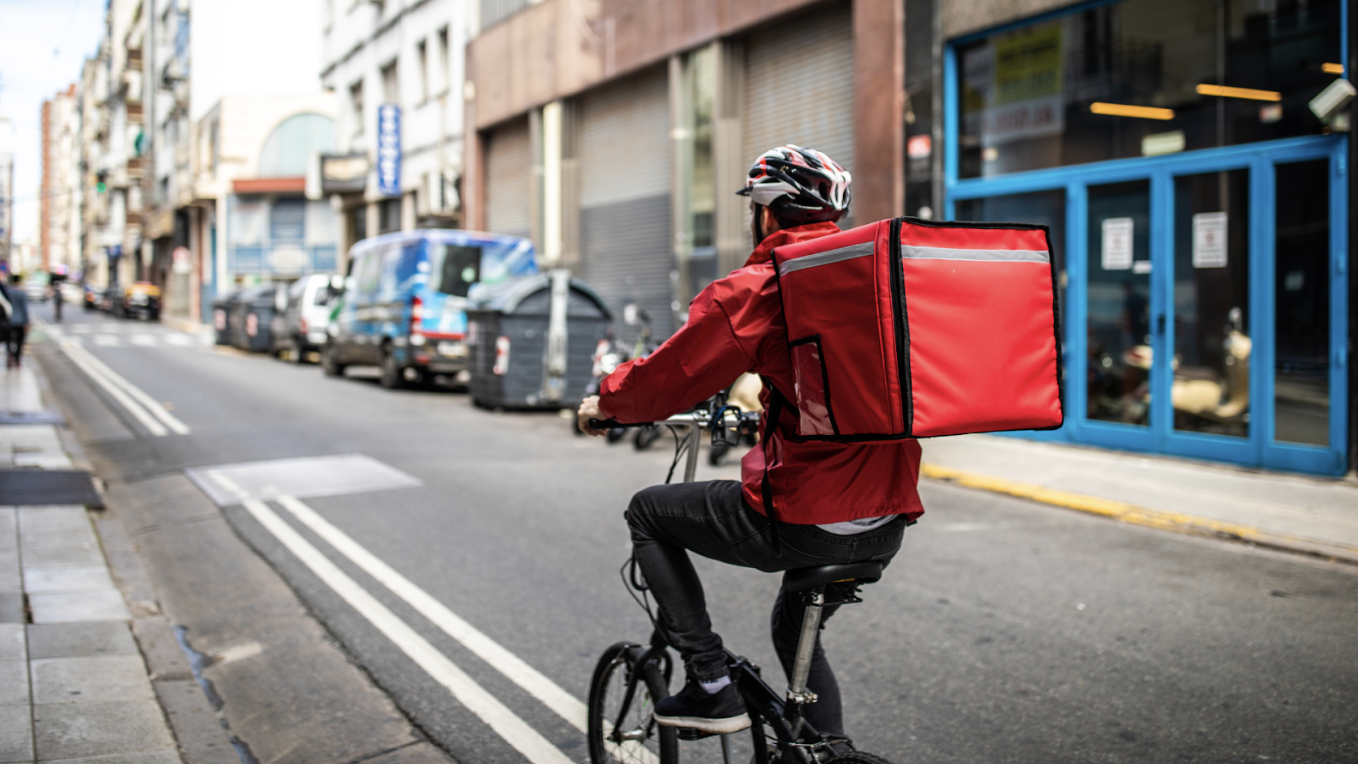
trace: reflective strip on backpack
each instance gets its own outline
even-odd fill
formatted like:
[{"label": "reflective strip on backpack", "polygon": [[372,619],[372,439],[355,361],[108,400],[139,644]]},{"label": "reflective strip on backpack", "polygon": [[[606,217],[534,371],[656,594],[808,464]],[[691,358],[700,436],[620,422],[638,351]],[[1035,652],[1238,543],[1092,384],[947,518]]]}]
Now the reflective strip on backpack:
[{"label": "reflective strip on backpack", "polygon": [[779,275],[783,276],[797,270],[835,263],[857,258],[871,256],[875,251],[875,242],[869,241],[823,252],[783,262],[779,267]]},{"label": "reflective strip on backpack", "polygon": [[[934,259],[982,261],[1021,261],[1047,263],[1050,258],[1049,252],[1032,250],[982,250],[960,249],[901,245],[901,254],[904,259]],[[813,255],[802,259],[812,259],[821,255]]]}]

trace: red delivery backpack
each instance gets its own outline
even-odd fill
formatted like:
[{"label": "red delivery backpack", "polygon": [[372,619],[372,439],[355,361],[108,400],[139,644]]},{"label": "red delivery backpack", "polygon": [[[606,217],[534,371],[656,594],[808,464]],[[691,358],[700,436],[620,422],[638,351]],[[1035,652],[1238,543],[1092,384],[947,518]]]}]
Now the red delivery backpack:
[{"label": "red delivery backpack", "polygon": [[1052,257],[1047,227],[1034,225],[940,222],[898,217],[773,250],[787,328],[796,388],[794,399],[783,403],[799,411],[798,436],[810,440],[851,442],[1060,427],[1063,422],[1060,336]]}]

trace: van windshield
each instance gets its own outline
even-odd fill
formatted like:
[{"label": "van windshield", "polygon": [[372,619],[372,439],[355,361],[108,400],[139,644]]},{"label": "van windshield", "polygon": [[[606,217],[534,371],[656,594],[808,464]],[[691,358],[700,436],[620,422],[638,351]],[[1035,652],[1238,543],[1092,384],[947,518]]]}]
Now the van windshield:
[{"label": "van windshield", "polygon": [[439,292],[460,297],[466,297],[471,286],[480,280],[481,247],[450,244],[439,244],[433,246],[431,270],[436,280],[434,286]]}]

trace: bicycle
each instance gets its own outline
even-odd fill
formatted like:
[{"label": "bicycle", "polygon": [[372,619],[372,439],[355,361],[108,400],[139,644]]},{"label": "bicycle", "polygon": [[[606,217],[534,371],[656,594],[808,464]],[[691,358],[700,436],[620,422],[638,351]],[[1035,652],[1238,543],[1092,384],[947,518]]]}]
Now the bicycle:
[{"label": "bicycle", "polygon": [[[808,600],[791,681],[786,695],[781,695],[762,679],[760,667],[727,649],[726,656],[731,677],[743,697],[751,722],[749,730],[754,749],[752,764],[890,764],[885,758],[856,750],[850,738],[821,734],[803,718],[802,708],[818,699],[805,685],[824,607],[861,602],[857,588],[881,579],[883,565],[876,561],[794,569],[785,572],[782,585],[785,593],[802,593]],[[655,627],[647,645],[624,641],[613,644],[600,657],[591,680],[588,701],[587,732],[591,764],[678,764],[680,740],[696,740],[712,736],[693,730],[658,725],[651,714],[655,703],[667,696],[674,667],[670,638],[651,609],[644,582],[639,580],[634,558],[623,565],[623,582]],[[713,443],[735,444],[741,435],[757,431],[758,413],[742,413],[737,407],[725,405],[725,396],[718,396],[705,411],[696,411],[651,424],[667,426],[675,435],[676,449],[667,484],[681,456],[686,455],[685,482],[692,482],[696,471],[699,438],[704,429],[711,431]],[[732,764],[731,735],[719,735],[724,764]],[[590,425],[600,428],[618,423],[592,420]],[[682,442],[676,430],[686,429]]]}]

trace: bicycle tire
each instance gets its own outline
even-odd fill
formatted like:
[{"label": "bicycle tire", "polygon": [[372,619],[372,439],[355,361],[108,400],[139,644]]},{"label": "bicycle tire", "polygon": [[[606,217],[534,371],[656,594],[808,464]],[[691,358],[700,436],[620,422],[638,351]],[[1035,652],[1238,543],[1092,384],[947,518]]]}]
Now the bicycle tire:
[{"label": "bicycle tire", "polygon": [[851,751],[839,754],[830,759],[826,764],[891,764],[890,760],[878,755],[861,751]]},{"label": "bicycle tire", "polygon": [[639,764],[653,756],[662,764],[678,764],[678,741],[675,729],[656,725],[651,717],[654,702],[668,695],[668,690],[658,665],[652,660],[641,667],[641,679],[626,718],[637,723],[636,731],[645,731],[641,747],[650,752],[649,756],[605,740],[609,725],[617,718],[628,675],[634,668],[634,660],[643,649],[633,643],[619,642],[608,648],[599,659],[591,679],[588,708],[587,733],[591,764]]}]

